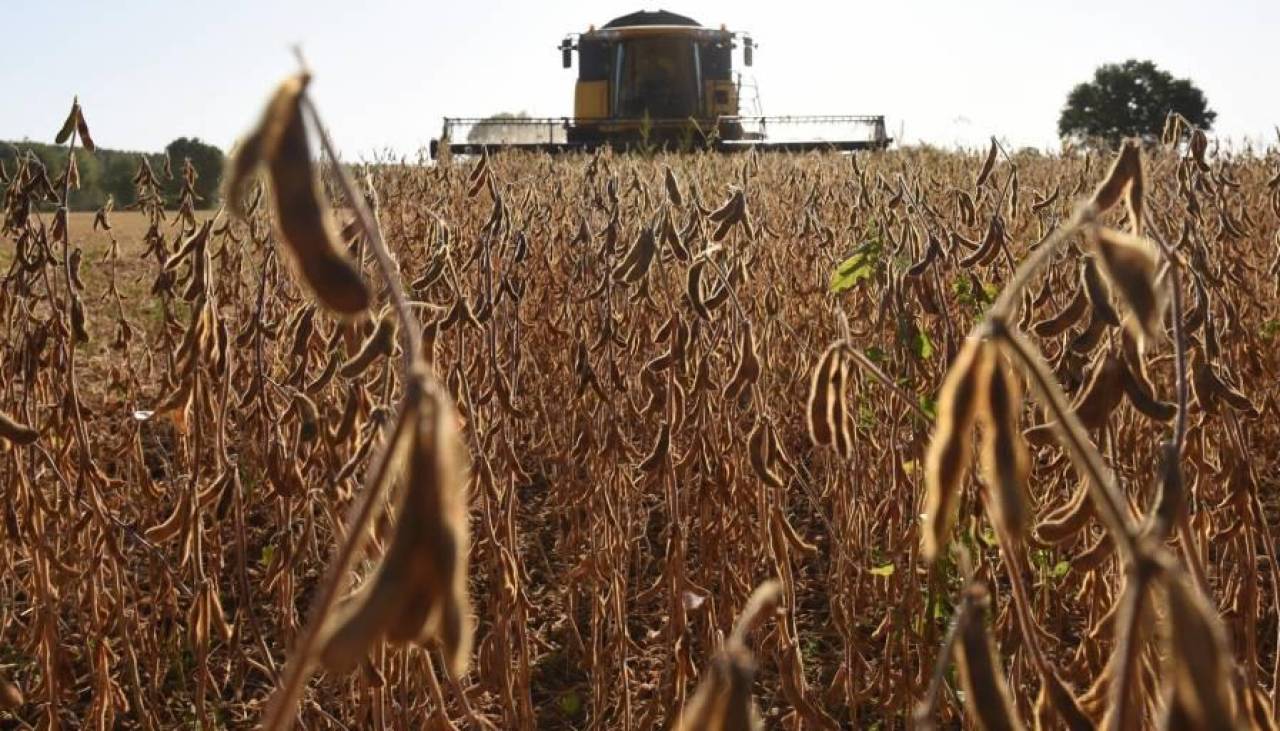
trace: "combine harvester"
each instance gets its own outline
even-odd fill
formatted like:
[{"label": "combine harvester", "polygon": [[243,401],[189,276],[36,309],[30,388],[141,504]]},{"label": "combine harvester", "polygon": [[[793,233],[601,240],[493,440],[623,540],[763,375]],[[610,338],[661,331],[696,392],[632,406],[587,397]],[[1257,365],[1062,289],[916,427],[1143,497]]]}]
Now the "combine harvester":
[{"label": "combine harvester", "polygon": [[[488,149],[516,149],[556,153],[593,150],[607,145],[617,149],[642,148],[799,151],[884,149],[892,140],[886,135],[884,116],[829,115],[819,116],[742,116],[740,109],[744,88],[741,75],[734,72],[732,51],[741,44],[743,65],[751,67],[756,46],[749,34],[704,27],[691,18],[660,10],[635,12],[615,19],[598,29],[567,36],[560,46],[564,68],[572,67],[572,51],[578,51],[579,67],[572,118],[445,118],[442,138],[431,142],[430,153],[434,159],[443,143],[454,154],[478,154]],[[781,129],[811,130],[843,129],[850,136],[843,139],[822,139],[812,134],[798,139],[769,135]]]}]

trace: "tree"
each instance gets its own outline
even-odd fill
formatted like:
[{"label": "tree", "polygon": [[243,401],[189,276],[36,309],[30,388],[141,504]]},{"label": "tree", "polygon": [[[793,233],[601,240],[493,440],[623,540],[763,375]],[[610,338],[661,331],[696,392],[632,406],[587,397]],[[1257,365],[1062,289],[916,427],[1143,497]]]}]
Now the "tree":
[{"label": "tree", "polygon": [[1176,111],[1200,128],[1210,129],[1217,113],[1209,109],[1204,93],[1188,79],[1177,79],[1151,62],[1130,60],[1120,64],[1105,64],[1097,69],[1091,82],[1079,84],[1070,93],[1058,123],[1059,136],[1080,141],[1102,141],[1113,146],[1126,137],[1140,137],[1149,142],[1158,141],[1167,113]]},{"label": "tree", "polygon": [[138,166],[138,156],[119,153],[115,153],[106,157],[103,172],[101,176],[101,183],[104,193],[113,197],[116,207],[123,208],[133,204],[136,200],[136,191],[132,179]]},{"label": "tree", "polygon": [[198,138],[189,138],[181,137],[172,142],[164,149],[170,158],[175,180],[167,186],[173,189],[165,191],[175,199],[181,188],[181,173],[183,160],[189,158],[197,174],[195,188],[199,199],[196,204],[202,208],[211,208],[217,206],[220,180],[224,161],[223,152],[215,146],[206,144]]}]

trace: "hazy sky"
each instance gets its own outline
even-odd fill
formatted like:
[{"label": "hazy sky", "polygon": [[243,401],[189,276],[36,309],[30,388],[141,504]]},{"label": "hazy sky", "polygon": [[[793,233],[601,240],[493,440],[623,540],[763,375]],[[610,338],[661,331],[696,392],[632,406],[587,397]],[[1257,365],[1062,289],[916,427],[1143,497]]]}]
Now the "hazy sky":
[{"label": "hazy sky", "polygon": [[[574,70],[562,70],[556,46],[563,35],[638,9],[658,9],[633,0],[573,3],[562,0],[435,2],[232,0],[132,2],[0,0],[0,16],[6,31],[0,61],[0,139],[52,140],[74,94],[79,94],[95,139],[105,147],[156,150],[177,136],[198,136],[226,148],[251,123],[274,82],[296,67],[289,46],[301,43],[315,73],[312,92],[340,148],[349,156],[384,148],[409,155],[439,133],[441,116],[479,116],[503,110],[554,116],[571,114]],[[1147,57],[1175,75],[1190,77],[1207,93],[1221,135],[1274,142],[1280,111],[1275,74],[1280,68],[1280,0],[1042,2],[1038,0],[878,0],[827,2],[662,1],[663,8],[691,16],[705,25],[750,31],[760,44],[753,69],[765,114],[842,113],[884,114],[892,135],[944,145],[977,144],[993,132],[1016,145],[1056,146],[1056,119],[1068,92],[1100,63]]]}]

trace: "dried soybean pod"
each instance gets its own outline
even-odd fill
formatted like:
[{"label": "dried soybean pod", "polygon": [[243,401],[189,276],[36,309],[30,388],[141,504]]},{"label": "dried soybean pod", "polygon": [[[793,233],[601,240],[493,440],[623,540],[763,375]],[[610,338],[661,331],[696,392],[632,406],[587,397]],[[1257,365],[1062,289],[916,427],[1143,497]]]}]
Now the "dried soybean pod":
[{"label": "dried soybean pod", "polygon": [[664,165],[664,180],[667,194],[671,202],[678,207],[683,207],[683,197],[674,173],[669,165]]},{"label": "dried soybean pod", "polygon": [[1136,236],[1142,235],[1143,218],[1145,210],[1145,191],[1146,185],[1142,165],[1142,159],[1140,154],[1136,153],[1131,163],[1131,176],[1126,193],[1126,204],[1130,221],[1131,232]]},{"label": "dried soybean pod", "polygon": [[745,198],[741,189],[735,189],[727,200],[720,207],[713,211],[708,215],[709,219],[715,222],[725,222],[736,223],[742,216],[745,211]]},{"label": "dried soybean pod", "polygon": [[313,395],[317,393],[332,381],[343,361],[341,351],[335,348],[332,352],[324,370],[313,380],[305,385],[304,390],[306,394]]},{"label": "dried soybean pod", "polygon": [[682,262],[688,262],[693,256],[685,244],[682,235],[680,231],[676,229],[671,215],[668,211],[663,217],[662,228],[662,238],[664,243],[670,247],[675,257]]},{"label": "dried soybean pod", "polygon": [[1088,309],[1089,301],[1084,290],[1078,289],[1070,302],[1058,313],[1044,320],[1035,323],[1032,327],[1033,332],[1040,337],[1055,337],[1064,332],[1079,320]]},{"label": "dried soybean pod", "polygon": [[808,429],[811,439],[815,445],[828,445],[832,443],[833,434],[828,419],[832,373],[840,356],[841,343],[834,343],[827,348],[820,358],[813,372],[806,412]]},{"label": "dried soybean pod", "polygon": [[1070,731],[1093,731],[1096,727],[1093,721],[1081,710],[1079,702],[1067,685],[1059,678],[1056,672],[1051,669],[1042,679],[1041,697],[1047,699],[1066,727]]},{"label": "dried soybean pod", "polygon": [[226,164],[227,171],[224,178],[222,196],[230,213],[241,220],[247,220],[256,207],[257,200],[249,210],[244,205],[245,195],[256,171],[263,159],[263,131],[260,127],[238,141],[230,154]]},{"label": "dried soybean pod", "polygon": [[947,374],[939,395],[937,412],[938,418],[926,457],[926,489],[924,509],[926,523],[923,535],[923,556],[931,563],[948,541],[955,514],[958,494],[971,457],[970,430],[980,404],[986,404],[982,392],[988,384],[991,359],[987,343],[973,338],[966,341]]},{"label": "dried soybean pod", "polygon": [[1070,560],[1070,569],[1080,573],[1088,572],[1096,568],[1113,555],[1115,548],[1111,534],[1107,533],[1099,537],[1096,542]]},{"label": "dried soybean pod", "polygon": [[967,268],[986,262],[997,251],[995,239],[989,236],[985,236],[974,251],[962,258],[958,262],[962,267]]},{"label": "dried soybean pod", "polygon": [[[466,519],[465,453],[456,430],[457,416],[443,394],[434,393],[410,400],[394,430],[392,445],[398,454],[408,450],[408,464],[396,532],[375,576],[334,612],[320,631],[321,660],[328,669],[344,673],[363,659],[374,642],[385,635],[394,642],[438,640],[451,675],[463,674],[470,653],[471,631],[465,583],[468,542]],[[415,383],[422,385],[421,375],[417,373]]]},{"label": "dried soybean pod", "polygon": [[965,692],[965,703],[968,710],[978,722],[979,726],[990,731],[1015,731],[1024,728],[1016,714],[994,643],[987,629],[984,614],[989,601],[986,590],[976,582],[966,589],[964,600],[968,606],[958,629],[957,660]]},{"label": "dried soybean pod", "polygon": [[1252,728],[1258,731],[1277,731],[1280,727],[1271,715],[1270,699],[1265,691],[1256,685],[1244,690],[1245,697],[1242,717],[1247,718],[1253,723]]},{"label": "dried soybean pod", "polygon": [[302,392],[295,392],[291,407],[299,415],[300,425],[299,438],[303,443],[315,440],[320,432],[318,408],[314,402]]},{"label": "dried soybean pod", "polygon": [[1118,405],[1123,393],[1122,374],[1122,366],[1119,360],[1110,354],[1106,354],[1095,366],[1088,382],[1073,406],[1073,410],[1083,426],[1090,431],[1100,428]]},{"label": "dried soybean pod", "polygon": [[279,86],[258,127],[242,144],[233,158],[227,184],[228,201],[240,201],[250,176],[260,160],[267,162],[279,236],[290,250],[301,274],[321,303],[339,314],[352,315],[368,308],[371,294],[356,269],[339,248],[329,213],[331,207],[319,185],[313,166],[301,101],[310,77],[303,72],[286,80]]},{"label": "dried soybean pod", "polygon": [[1055,188],[1052,194],[1043,200],[1033,202],[1031,209],[1034,213],[1038,213],[1052,205],[1057,201],[1061,193],[1061,186],[1059,183]]},{"label": "dried soybean pod", "polygon": [[79,107],[78,98],[73,99],[73,105],[61,128],[55,137],[55,144],[61,145],[65,143],[70,137],[77,125],[77,116],[79,112]]},{"label": "dried soybean pod", "polygon": [[1052,511],[1035,526],[1035,536],[1040,542],[1050,544],[1060,544],[1075,536],[1094,514],[1094,504],[1089,497],[1087,483],[1081,480],[1067,503]]},{"label": "dried soybean pod", "polygon": [[388,311],[379,321],[374,331],[365,341],[358,352],[340,367],[340,372],[343,377],[348,379],[358,377],[370,365],[381,356],[389,355],[393,350],[396,324],[393,316]]},{"label": "dried soybean pod", "polygon": [[154,407],[153,411],[157,414],[162,414],[186,406],[192,394],[195,379],[191,377],[184,377],[177,385],[163,400]]},{"label": "dried soybean pod", "polygon": [[986,157],[975,182],[975,188],[981,188],[988,179],[994,168],[997,156],[998,146],[995,138],[993,135]]},{"label": "dried soybean pod", "polygon": [[343,409],[337,426],[333,432],[328,434],[330,444],[338,444],[346,441],[353,433],[361,402],[361,389],[354,385],[348,387]]},{"label": "dried soybean pod", "polygon": [[1142,334],[1153,338],[1159,333],[1163,313],[1161,299],[1155,288],[1156,261],[1149,243],[1135,236],[1102,227],[1093,227],[1091,238],[1104,272],[1123,298],[1136,319],[1132,318],[1126,321],[1130,328],[1138,327]]},{"label": "dried soybean pod", "polygon": [[807,557],[816,556],[819,549],[813,544],[806,541],[794,527],[781,509],[775,509],[772,518],[775,529],[781,532],[782,536],[792,549]]},{"label": "dried soybean pod", "polygon": [[753,470],[758,478],[769,487],[776,489],[781,489],[783,484],[780,478],[769,466],[769,444],[768,425],[766,421],[759,419],[750,434],[748,441],[748,448],[749,460]]},{"label": "dried soybean pod", "polygon": [[702,296],[702,287],[701,282],[704,270],[708,263],[707,259],[700,259],[691,266],[688,273],[686,290],[686,294],[690,304],[694,311],[701,320],[710,320],[710,313]]},{"label": "dried soybean pod", "polygon": [[832,434],[832,443],[840,457],[848,457],[852,452],[854,428],[845,401],[845,386],[850,370],[850,363],[843,353],[836,360],[831,373],[827,417],[830,430]]},{"label": "dried soybean pod", "polygon": [[1176,406],[1170,403],[1157,400],[1149,389],[1150,384],[1144,384],[1127,364],[1122,364],[1122,384],[1125,395],[1137,411],[1154,420],[1162,422],[1168,422],[1176,416]]},{"label": "dried soybean pod", "polygon": [[315,308],[309,306],[302,309],[293,327],[291,339],[290,355],[295,358],[303,356],[308,348],[311,336],[314,331],[314,320]]},{"label": "dried soybean pod", "polygon": [[[375,574],[354,594],[337,607],[321,630],[322,636],[320,658],[324,666],[332,672],[346,673],[363,659],[374,642],[380,638],[388,621],[399,608],[403,587],[426,584],[426,562],[417,557],[395,553],[401,542],[393,539],[392,545]],[[396,538],[407,534],[408,530],[397,530]]]},{"label": "dried soybean pod", "polygon": [[741,396],[743,392],[751,388],[759,377],[761,366],[749,320],[744,320],[739,350],[740,354],[739,359],[735,372],[730,381],[726,386],[723,393],[726,400],[735,400]]},{"label": "dried soybean pod", "polygon": [[1162,144],[1176,144],[1180,136],[1180,122],[1176,113],[1171,111],[1166,116],[1165,122],[1162,131],[1161,140]]},{"label": "dried soybean pod", "polygon": [[83,304],[78,293],[73,292],[71,295],[72,306],[71,315],[71,324],[76,343],[86,343],[91,339],[86,329],[86,317]]},{"label": "dried soybean pod", "polygon": [[1021,394],[1018,385],[1006,367],[1003,356],[997,353],[992,356],[991,374],[986,391],[987,407],[981,412],[984,423],[981,464],[988,484],[995,492],[989,504],[993,519],[1014,537],[1020,539],[1024,533],[1028,515],[1026,488],[1030,467],[1030,457],[1018,426],[1021,409]]},{"label": "dried soybean pod", "polygon": [[470,173],[468,177],[468,185],[467,196],[468,198],[476,196],[485,185],[488,180],[489,174],[489,157],[487,148],[485,148],[480,159]]},{"label": "dried soybean pod", "polygon": [[1156,524],[1166,532],[1186,517],[1187,509],[1186,488],[1181,469],[1178,463],[1180,456],[1177,448],[1172,440],[1161,441],[1159,452],[1160,460],[1157,472],[1157,484],[1159,491],[1155,507],[1152,513]]},{"label": "dried soybean pod", "polygon": [[1184,313],[1184,319],[1183,326],[1184,332],[1191,333],[1198,331],[1205,325],[1210,305],[1207,292],[1199,277],[1193,277],[1196,300],[1192,307]]},{"label": "dried soybean pod", "polygon": [[1166,569],[1160,574],[1169,613],[1167,669],[1173,684],[1173,694],[1194,728],[1235,728],[1230,719],[1234,718],[1231,681],[1234,664],[1224,628],[1217,612],[1182,574]]},{"label": "dried soybean pod", "polygon": [[20,708],[24,703],[23,693],[17,685],[12,682],[6,677],[0,676],[0,708],[12,712]]},{"label": "dried soybean pod", "polygon": [[75,111],[75,121],[77,132],[85,149],[90,152],[95,152],[96,146],[91,135],[81,107],[77,103]]},{"label": "dried soybean pod", "polygon": [[1245,395],[1222,380],[1204,357],[1199,348],[1192,353],[1192,390],[1205,413],[1215,413],[1218,401],[1224,402],[1232,409],[1245,413],[1255,413],[1259,411]]},{"label": "dried soybean pod", "polygon": [[1189,146],[1189,151],[1198,168],[1202,171],[1207,172],[1210,170],[1205,157],[1208,145],[1207,137],[1203,131],[1199,129],[1195,129],[1191,135]]},{"label": "dried soybean pod", "polygon": [[638,469],[645,472],[652,472],[659,468],[670,451],[670,425],[664,422],[661,427],[651,451],[647,457],[638,465]]},{"label": "dried soybean pod", "polygon": [[[406,526],[415,545],[415,551],[428,560],[434,587],[406,603],[404,615],[410,618],[406,625],[401,617],[389,626],[389,636],[393,641],[412,640],[422,643],[433,639],[438,642],[450,673],[456,678],[465,673],[470,654],[473,631],[466,583],[469,546],[467,515],[467,452],[458,430],[458,416],[451,403],[442,395],[434,395],[429,402],[429,409],[424,411],[410,450],[404,512],[426,524],[419,527]],[[416,614],[410,607],[414,599],[439,608],[427,613],[426,624],[410,619]]]},{"label": "dried soybean pod", "polygon": [[1119,326],[1120,320],[1110,301],[1110,289],[1099,272],[1094,257],[1088,255],[1082,259],[1081,270],[1081,283],[1096,316],[1108,325],[1114,327]]},{"label": "dried soybean pod", "polygon": [[744,279],[745,273],[745,265],[740,259],[729,272],[727,280],[721,278],[719,286],[703,303],[708,311],[715,310],[729,300],[731,289]]},{"label": "dried soybean pod", "polygon": [[18,445],[28,445],[34,443],[39,437],[39,431],[14,419],[5,412],[0,411],[0,438]]},{"label": "dried soybean pod", "polygon": [[178,536],[185,527],[187,518],[189,514],[189,504],[184,500],[180,499],[176,503],[169,516],[162,522],[146,530],[143,535],[149,541],[155,543],[164,543]]},{"label": "dried soybean pod", "polygon": [[1134,140],[1125,140],[1106,177],[1095,191],[1092,201],[1100,212],[1108,210],[1119,201],[1140,169],[1140,155],[1138,142]]},{"label": "dried soybean pod", "polygon": [[751,691],[755,668],[754,660],[746,647],[746,633],[771,611],[779,599],[782,586],[774,579],[763,583],[754,590],[723,647],[708,664],[703,678],[693,696],[677,717],[673,731],[755,731],[762,726],[751,697]]},{"label": "dried soybean pod", "polygon": [[1106,333],[1107,324],[1096,309],[1091,311],[1089,322],[1085,328],[1069,341],[1068,347],[1070,351],[1083,356],[1089,354],[1098,344]]},{"label": "dried soybean pod", "polygon": [[612,272],[611,276],[616,282],[634,283],[640,280],[647,272],[657,251],[656,239],[652,228],[646,226],[641,232],[628,253]]},{"label": "dried soybean pod", "polygon": [[936,259],[941,252],[941,248],[936,238],[930,236],[923,256],[920,261],[913,263],[906,271],[907,276],[916,277],[923,275],[928,268]]}]

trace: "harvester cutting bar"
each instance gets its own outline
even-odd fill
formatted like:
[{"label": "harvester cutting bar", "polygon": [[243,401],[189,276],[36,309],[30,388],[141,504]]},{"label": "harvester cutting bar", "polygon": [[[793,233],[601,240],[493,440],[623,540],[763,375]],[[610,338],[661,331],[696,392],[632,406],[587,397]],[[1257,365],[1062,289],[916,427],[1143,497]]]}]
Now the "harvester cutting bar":
[{"label": "harvester cutting bar", "polygon": [[[444,135],[453,154],[479,154],[486,150],[512,149],[558,153],[593,150],[607,146],[622,148],[653,147],[675,149],[712,149],[721,153],[752,149],[795,152],[814,150],[835,150],[840,151],[884,149],[892,140],[887,136],[883,116],[849,115],[786,115],[782,116],[723,116],[714,120],[668,119],[480,118],[445,118]],[[856,130],[858,134],[845,137],[815,136],[796,137],[774,136],[775,131],[792,127]],[[430,153],[433,158],[438,156],[440,140],[431,140]]]}]

